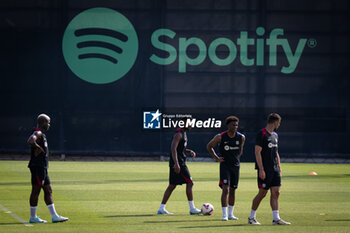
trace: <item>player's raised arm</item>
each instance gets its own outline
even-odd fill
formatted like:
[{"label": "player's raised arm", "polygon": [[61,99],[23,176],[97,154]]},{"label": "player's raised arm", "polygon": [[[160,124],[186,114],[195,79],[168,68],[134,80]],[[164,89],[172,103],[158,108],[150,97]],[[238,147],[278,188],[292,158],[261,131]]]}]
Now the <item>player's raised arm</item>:
[{"label": "player's raised arm", "polygon": [[222,135],[218,134],[207,144],[207,149],[210,155],[218,162],[223,162],[224,160],[223,158],[218,156],[215,151],[214,148],[217,144],[219,144],[221,140],[221,136]]},{"label": "player's raised arm", "polygon": [[180,166],[178,161],[177,148],[177,147],[179,143],[182,138],[182,135],[180,133],[176,133],[173,138],[171,145],[171,155],[174,162],[174,169],[177,174],[181,173],[180,172]]},{"label": "player's raised arm", "polygon": [[27,142],[29,145],[35,149],[35,156],[36,156],[41,153],[45,153],[44,149],[37,143],[37,139],[41,138],[42,137],[42,133],[40,131],[36,131],[28,138]]}]

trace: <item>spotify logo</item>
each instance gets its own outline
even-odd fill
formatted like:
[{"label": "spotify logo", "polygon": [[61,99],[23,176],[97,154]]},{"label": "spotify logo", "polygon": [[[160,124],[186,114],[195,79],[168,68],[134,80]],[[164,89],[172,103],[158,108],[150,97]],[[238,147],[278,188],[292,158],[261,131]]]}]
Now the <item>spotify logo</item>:
[{"label": "spotify logo", "polygon": [[[306,45],[310,48],[314,48],[318,42],[313,39],[301,38],[295,41],[294,52],[289,40],[285,37],[283,28],[275,28],[268,32],[262,27],[257,27],[252,36],[248,31],[242,31],[236,41],[228,37],[220,37],[210,41],[206,41],[198,37],[180,37],[173,29],[161,28],[154,30],[149,40],[153,48],[164,52],[162,56],[157,53],[149,54],[147,60],[157,65],[167,66],[177,62],[179,73],[186,73],[189,66],[195,67],[200,65],[207,59],[216,66],[219,72],[221,67],[230,65],[238,61],[244,66],[263,66],[268,67],[281,66],[280,72],[284,74],[290,74],[295,71],[300,61]],[[92,8],[79,13],[68,25],[63,36],[62,48],[65,61],[73,73],[83,80],[96,84],[105,84],[113,82],[125,76],[134,65],[138,52],[139,47],[137,34],[132,24],[125,16],[114,10],[107,8]],[[224,58],[218,57],[216,53],[219,46],[225,46],[229,54]],[[187,52],[190,46],[197,47],[198,54],[195,58],[188,56]],[[252,48],[257,52],[253,56],[247,52]],[[283,56],[287,62],[281,62],[278,56]],[[172,39],[173,43],[169,43]]]},{"label": "spotify logo", "polygon": [[137,56],[138,50],[138,38],[135,29],[128,19],[117,11],[107,8],[92,8],[82,12],[72,19],[64,32],[62,44],[63,55],[66,62],[71,71],[80,78],[88,82],[96,84],[105,84],[113,82],[123,77],[133,66]]}]

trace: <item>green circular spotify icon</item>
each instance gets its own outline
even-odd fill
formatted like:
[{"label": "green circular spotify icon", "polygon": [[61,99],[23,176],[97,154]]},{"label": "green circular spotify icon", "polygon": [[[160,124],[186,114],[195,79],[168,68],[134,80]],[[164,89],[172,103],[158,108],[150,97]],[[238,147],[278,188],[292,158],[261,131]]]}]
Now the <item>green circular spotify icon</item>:
[{"label": "green circular spotify icon", "polygon": [[62,44],[63,55],[66,62],[71,71],[80,78],[88,82],[96,84],[105,84],[113,82],[121,78],[128,73],[134,64],[138,53],[138,38],[135,30],[132,24],[125,16],[114,10],[107,8],[92,8],[82,12],[73,18],[67,27],[64,33]]}]

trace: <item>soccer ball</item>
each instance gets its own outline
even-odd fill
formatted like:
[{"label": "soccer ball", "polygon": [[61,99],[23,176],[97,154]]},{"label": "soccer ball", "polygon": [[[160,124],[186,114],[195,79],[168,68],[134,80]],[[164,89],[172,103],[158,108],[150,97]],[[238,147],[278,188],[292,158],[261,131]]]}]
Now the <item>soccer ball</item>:
[{"label": "soccer ball", "polygon": [[214,209],[213,205],[209,203],[204,203],[201,208],[201,213],[202,211],[203,215],[211,215],[213,213]]}]

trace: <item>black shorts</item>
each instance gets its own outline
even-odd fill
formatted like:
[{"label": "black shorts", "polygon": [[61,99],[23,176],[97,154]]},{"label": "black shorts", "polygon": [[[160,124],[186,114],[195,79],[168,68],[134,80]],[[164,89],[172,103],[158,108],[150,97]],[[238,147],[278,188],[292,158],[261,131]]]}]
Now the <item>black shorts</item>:
[{"label": "black shorts", "polygon": [[265,171],[266,176],[265,180],[261,180],[259,177],[259,169],[258,172],[258,187],[266,190],[270,189],[272,187],[281,186],[281,179],[280,172],[274,171]]},{"label": "black shorts", "polygon": [[179,174],[175,173],[174,168],[172,167],[168,167],[170,168],[169,179],[169,183],[175,185],[180,185],[189,183],[193,183],[192,178],[188,169],[186,165],[184,166],[180,166],[180,170],[181,169]]},{"label": "black shorts", "polygon": [[30,167],[31,175],[31,181],[32,185],[38,185],[42,186],[51,184],[50,183],[50,180],[48,174],[47,169],[42,167]]},{"label": "black shorts", "polygon": [[232,188],[237,189],[238,185],[239,177],[239,171],[240,167],[238,166],[230,166],[223,162],[221,162],[220,165],[220,179],[219,186],[222,188],[223,185],[228,185]]}]

